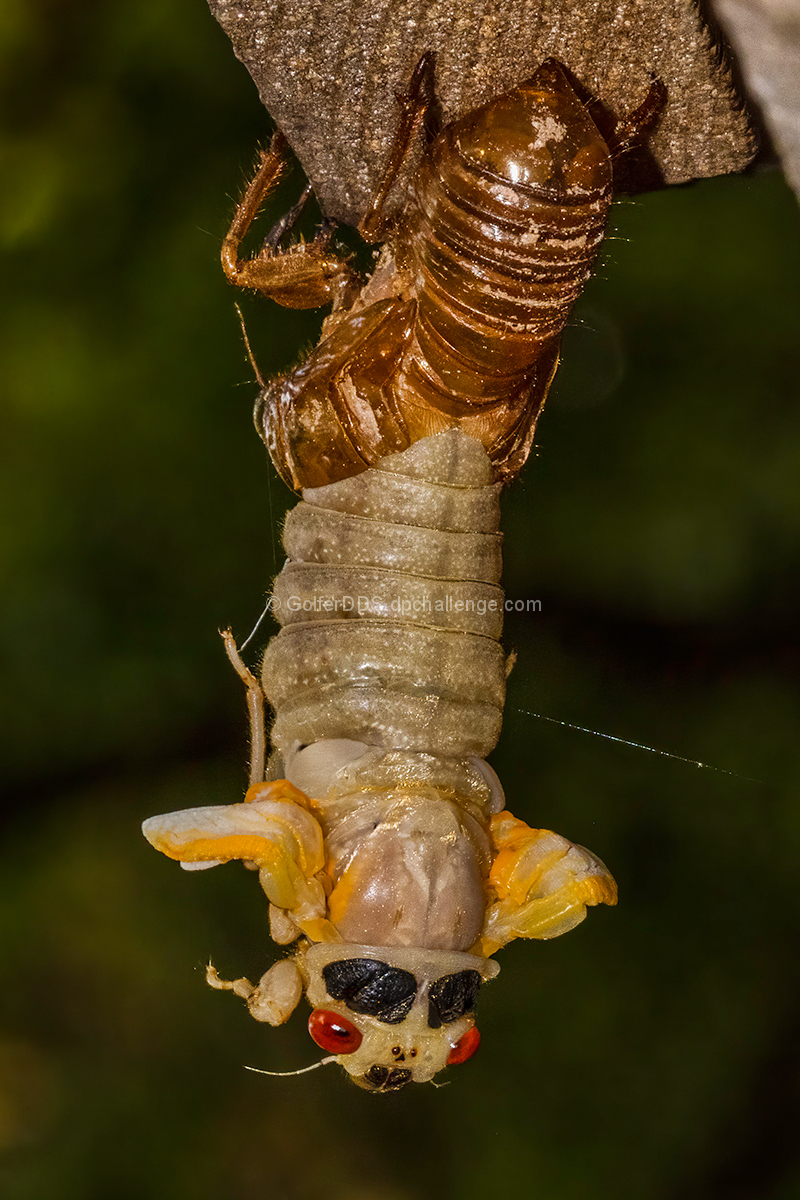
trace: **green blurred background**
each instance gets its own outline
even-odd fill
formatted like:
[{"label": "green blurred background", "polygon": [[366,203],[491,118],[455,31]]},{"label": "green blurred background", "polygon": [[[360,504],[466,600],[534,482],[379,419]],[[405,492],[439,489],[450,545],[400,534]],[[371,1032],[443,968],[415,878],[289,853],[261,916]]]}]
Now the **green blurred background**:
[{"label": "green blurred background", "polygon": [[[222,974],[258,976],[275,957],[257,881],[236,866],[189,877],[151,851],[137,831],[142,817],[171,809],[240,799],[248,744],[242,689],[226,662],[215,629],[230,623],[241,638],[252,627],[279,562],[279,523],[290,496],[271,470],[249,420],[255,390],[217,254],[226,221],[268,124],[249,79],[200,0],[139,0],[134,4],[5,1],[0,18],[4,112],[0,208],[5,284],[2,335],[2,706],[5,854],[0,890],[3,977],[0,1043],[0,1194],[12,1200],[210,1200],[221,1195],[284,1200],[387,1200],[529,1194],[545,1200],[786,1200],[800,1195],[798,906],[800,727],[796,593],[800,552],[800,232],[797,206],[777,172],[719,180],[618,203],[601,264],[567,336],[564,364],[542,422],[538,456],[506,499],[506,580],[511,597],[541,599],[541,614],[509,620],[506,644],[519,652],[496,764],[515,814],[591,846],[615,871],[622,900],[559,942],[512,945],[482,1003],[483,1051],[442,1090],[424,1087],[380,1099],[358,1091],[334,1070],[282,1081],[245,1073],[243,1063],[285,1070],[314,1060],[302,1015],[279,1032],[255,1024],[238,1001],[205,988],[202,965],[212,956]],[[245,311],[264,371],[286,368],[315,337],[320,320],[250,300]],[[702,769],[540,720],[535,714],[613,734],[732,772]],[[278,210],[297,192],[297,177],[275,201]]]}]

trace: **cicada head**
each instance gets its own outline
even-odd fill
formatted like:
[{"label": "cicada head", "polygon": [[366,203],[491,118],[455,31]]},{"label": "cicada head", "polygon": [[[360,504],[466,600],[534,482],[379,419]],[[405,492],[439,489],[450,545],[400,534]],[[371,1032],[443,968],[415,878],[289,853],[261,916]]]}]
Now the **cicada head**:
[{"label": "cicada head", "polygon": [[377,1092],[396,1091],[413,1082],[430,1082],[444,1067],[464,1062],[477,1051],[480,1038],[475,1022],[475,1010],[481,984],[499,973],[495,961],[464,953],[401,947],[358,946],[341,943],[318,943],[301,954],[300,964],[306,979],[306,995],[313,1008],[308,1029],[316,1043],[334,1057],[360,1087]]}]

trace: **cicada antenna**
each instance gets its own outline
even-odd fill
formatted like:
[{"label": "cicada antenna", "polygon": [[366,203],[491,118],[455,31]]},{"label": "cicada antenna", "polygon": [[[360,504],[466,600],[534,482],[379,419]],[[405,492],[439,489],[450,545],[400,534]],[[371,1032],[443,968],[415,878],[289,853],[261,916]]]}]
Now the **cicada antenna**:
[{"label": "cicada antenna", "polygon": [[337,1056],[329,1056],[307,1067],[285,1072],[278,1072],[270,1071],[245,1065],[244,1069],[254,1072],[274,1077],[286,1077],[298,1075],[310,1072],[330,1064],[337,1062]]},{"label": "cicada antenna", "polygon": [[244,317],[240,307],[237,303],[235,306],[239,319],[246,352],[250,363],[254,371],[257,381],[262,392],[266,389],[266,381],[262,376],[253,352],[251,346],[246,328]]}]

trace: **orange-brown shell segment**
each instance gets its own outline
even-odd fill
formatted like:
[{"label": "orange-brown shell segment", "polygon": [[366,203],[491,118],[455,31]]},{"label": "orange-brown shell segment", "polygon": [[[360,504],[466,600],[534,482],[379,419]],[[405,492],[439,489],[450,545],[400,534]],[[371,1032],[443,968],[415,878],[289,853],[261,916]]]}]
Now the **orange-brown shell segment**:
[{"label": "orange-brown shell segment", "polygon": [[[456,415],[513,397],[532,377],[537,361],[563,329],[571,307],[586,282],[603,234],[611,193],[611,158],[606,144],[557,63],[548,60],[532,79],[447,127],[422,162],[416,176],[404,236],[413,259],[418,305],[416,344],[406,353],[408,381],[428,402]],[[543,391],[529,396],[528,407],[535,412],[544,400]]]},{"label": "orange-brown shell segment", "polygon": [[499,479],[510,479],[520,470],[530,451],[535,425],[557,366],[560,336],[573,305],[585,285],[603,235],[612,189],[612,162],[609,147],[559,64],[547,59],[531,79],[446,127],[428,148],[413,179],[403,216],[389,238],[390,254],[354,305],[333,315],[328,335],[305,363],[264,390],[255,417],[278,470],[293,488],[317,487],[361,472],[382,456],[405,449],[416,440],[456,427],[483,443]]}]

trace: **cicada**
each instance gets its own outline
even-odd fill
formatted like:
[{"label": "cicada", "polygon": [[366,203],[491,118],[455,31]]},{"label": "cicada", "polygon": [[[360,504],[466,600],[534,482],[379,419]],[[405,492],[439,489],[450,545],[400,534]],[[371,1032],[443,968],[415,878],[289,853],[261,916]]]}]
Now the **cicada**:
[{"label": "cicada", "polygon": [[[560,335],[599,248],[612,195],[613,160],[650,131],[665,97],[656,82],[637,111],[603,134],[560,63],[546,60],[532,78],[440,130],[434,124],[433,56],[425,54],[412,75],[385,175],[359,230],[367,240],[384,242],[374,272],[364,285],[332,246],[328,229],[312,242],[279,249],[285,223],[255,257],[240,258],[240,242],[283,169],[283,141],[278,134],[237,210],[221,256],[229,279],[295,308],[334,304],[316,350],[289,375],[263,383],[254,416],[279,473],[302,497],[283,531],[288,560],[274,584],[273,606],[282,628],[266,650],[259,684],[225,634],[229,656],[248,687],[253,738],[250,786],[243,803],[171,813],[144,823],[152,845],[192,869],[238,860],[256,868],[269,902],[271,937],[295,952],[272,966],[259,982],[222,980],[210,966],[208,982],[243,996],[255,1018],[277,1026],[290,1018],[304,991],[313,1009],[308,1025],[313,1040],[365,1088],[391,1092],[469,1058],[480,1043],[474,1016],[481,985],[498,974],[494,953],[515,937],[550,939],[578,925],[591,905],[616,903],[616,884],[600,859],[551,831],[532,828],[506,810],[501,784],[486,761],[500,734],[508,664],[502,648],[500,488],[520,470],[531,448],[535,425],[557,364]],[[412,141],[420,133],[426,146],[398,216],[387,220],[385,207]],[[271,757],[265,766],[263,696],[274,710]]]}]

